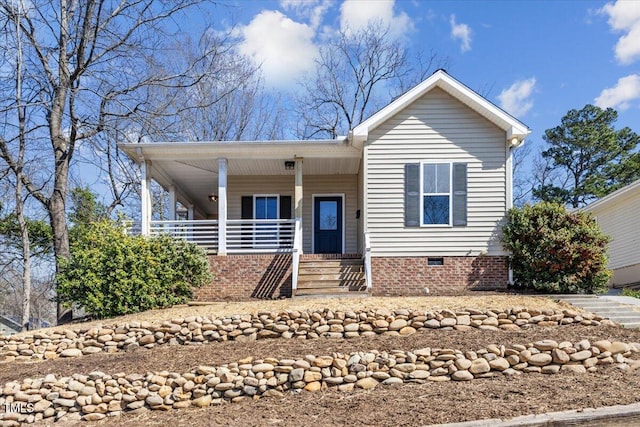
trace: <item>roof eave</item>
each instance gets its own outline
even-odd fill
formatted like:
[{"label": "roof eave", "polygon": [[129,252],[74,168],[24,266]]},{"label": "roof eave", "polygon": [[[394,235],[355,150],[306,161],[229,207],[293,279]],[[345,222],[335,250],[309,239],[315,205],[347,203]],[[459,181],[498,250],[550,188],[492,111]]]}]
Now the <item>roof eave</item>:
[{"label": "roof eave", "polygon": [[[531,132],[527,126],[523,123],[481,96],[451,76],[443,70],[438,70],[427,79],[413,88],[353,129],[353,141],[357,143],[367,140],[369,132],[384,122],[435,87],[439,87],[502,129],[507,133],[507,139],[513,146],[519,146]],[[513,144],[512,138],[517,138],[517,143]]]}]

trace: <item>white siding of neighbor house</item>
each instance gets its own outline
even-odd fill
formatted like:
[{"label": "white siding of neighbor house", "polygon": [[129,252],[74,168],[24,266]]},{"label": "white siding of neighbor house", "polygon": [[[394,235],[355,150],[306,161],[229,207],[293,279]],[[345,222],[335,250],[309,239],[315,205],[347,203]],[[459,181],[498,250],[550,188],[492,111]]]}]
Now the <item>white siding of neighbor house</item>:
[{"label": "white siding of neighbor house", "polygon": [[593,208],[586,207],[585,211],[591,212],[604,234],[609,235],[611,239],[608,252],[609,258],[608,268],[614,271],[613,284],[618,285],[640,282],[640,185],[629,192],[609,200]]},{"label": "white siding of neighbor house", "polygon": [[[476,255],[485,252],[489,255],[504,255],[498,238],[499,222],[504,218],[507,209],[506,174],[506,133],[490,122],[437,87],[369,133],[369,140],[365,146],[366,172],[365,182],[367,219],[374,256],[453,256]],[[468,178],[467,201],[468,223],[463,227],[438,226],[434,227],[404,227],[404,166],[408,163],[417,163],[421,161],[450,162],[465,162],[468,166]]]},{"label": "white siding of neighbor house", "polygon": [[[358,253],[357,243],[358,223],[356,219],[357,201],[357,175],[303,175],[303,253],[312,253],[312,194],[345,194],[345,253]],[[294,176],[228,176],[227,194],[228,204],[228,219],[241,219],[241,196],[251,196],[257,194],[276,194],[294,197]]]}]

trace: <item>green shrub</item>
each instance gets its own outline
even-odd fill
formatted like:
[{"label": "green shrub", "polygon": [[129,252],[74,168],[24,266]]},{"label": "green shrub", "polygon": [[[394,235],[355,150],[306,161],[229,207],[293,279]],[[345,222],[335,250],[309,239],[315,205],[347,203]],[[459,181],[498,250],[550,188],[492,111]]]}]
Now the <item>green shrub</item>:
[{"label": "green shrub", "polygon": [[210,282],[209,264],[204,251],[193,244],[165,236],[151,238],[126,235],[121,228],[108,221],[100,222],[75,228],[71,245],[71,257],[62,263],[62,267],[57,277],[57,291],[59,301],[69,304],[76,304],[95,317],[109,317],[169,306],[188,301],[193,295],[193,287],[198,287]]},{"label": "green shrub", "polygon": [[610,272],[606,269],[607,261],[606,253],[608,237],[604,235],[591,216],[581,212],[568,212],[564,206],[554,203],[542,202],[533,206],[527,205],[521,208],[513,208],[508,212],[506,224],[503,228],[502,241],[505,249],[512,253],[512,265],[514,277],[514,286],[522,288],[532,288],[539,291],[554,293],[594,293],[606,290]]},{"label": "green shrub", "polygon": [[636,289],[626,288],[622,290],[622,295],[636,298],[640,299],[640,290]]}]

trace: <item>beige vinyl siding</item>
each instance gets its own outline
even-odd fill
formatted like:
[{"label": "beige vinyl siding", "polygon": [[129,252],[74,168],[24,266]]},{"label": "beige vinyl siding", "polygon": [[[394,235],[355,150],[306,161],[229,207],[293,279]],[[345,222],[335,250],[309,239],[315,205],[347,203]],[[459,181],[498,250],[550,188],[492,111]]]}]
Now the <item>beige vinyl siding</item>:
[{"label": "beige vinyl siding", "polygon": [[[303,175],[303,253],[312,253],[312,194],[345,194],[345,253],[357,253],[358,249],[357,244],[358,224],[356,219],[357,201],[357,175]],[[241,196],[250,196],[256,194],[273,194],[294,196],[294,177],[290,176],[228,176],[227,194],[228,204],[228,219],[241,219]]]},{"label": "beige vinyl siding", "polygon": [[[374,256],[477,255],[484,252],[490,255],[504,255],[498,236],[498,222],[504,218],[506,207],[506,135],[503,131],[440,89],[434,89],[369,134],[369,141],[366,145],[367,173],[365,184],[367,195],[367,221],[372,243],[372,252]],[[422,161],[445,162],[463,162],[468,164],[467,199],[468,225],[463,227],[438,226],[418,227],[404,227],[404,167],[406,163],[417,163]]]},{"label": "beige vinyl siding", "polygon": [[604,233],[611,237],[608,253],[609,257],[609,268],[613,270],[640,264],[640,221],[638,217],[640,210],[640,186],[633,191],[610,200],[594,209],[587,208],[597,219],[598,224]]}]

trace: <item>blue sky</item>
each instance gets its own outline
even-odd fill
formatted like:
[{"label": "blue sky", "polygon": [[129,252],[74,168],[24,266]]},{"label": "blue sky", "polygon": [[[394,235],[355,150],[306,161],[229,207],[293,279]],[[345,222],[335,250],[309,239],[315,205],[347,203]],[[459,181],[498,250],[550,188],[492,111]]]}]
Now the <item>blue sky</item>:
[{"label": "blue sky", "polygon": [[242,51],[262,65],[266,84],[280,91],[295,91],[295,80],[303,73],[310,70],[324,35],[342,28],[363,26],[370,19],[379,19],[388,24],[393,32],[408,45],[434,51],[450,61],[446,71],[526,123],[533,130],[528,142],[540,144],[545,129],[558,125],[562,116],[571,108],[581,108],[587,103],[616,108],[619,113],[618,126],[628,126],[640,133],[640,1],[452,1],[384,0],[297,0],[263,1],[236,0],[222,3],[225,7],[215,7],[221,25],[228,25],[232,15],[242,44]]}]

